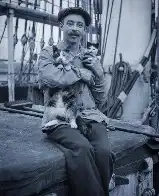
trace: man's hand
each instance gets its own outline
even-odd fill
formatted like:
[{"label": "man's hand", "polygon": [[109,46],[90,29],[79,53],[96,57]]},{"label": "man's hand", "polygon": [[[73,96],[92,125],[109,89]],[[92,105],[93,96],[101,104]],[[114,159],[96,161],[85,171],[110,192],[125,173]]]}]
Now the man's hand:
[{"label": "man's hand", "polygon": [[95,76],[99,78],[103,77],[103,69],[100,62],[99,61],[96,56],[92,53],[86,52],[83,58],[82,62],[86,68],[87,68],[92,71]]}]

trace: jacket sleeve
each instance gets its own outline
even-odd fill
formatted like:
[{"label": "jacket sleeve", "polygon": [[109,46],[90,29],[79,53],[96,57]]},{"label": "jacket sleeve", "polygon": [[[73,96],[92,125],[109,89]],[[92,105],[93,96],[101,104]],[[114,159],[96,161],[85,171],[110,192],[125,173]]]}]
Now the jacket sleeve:
[{"label": "jacket sleeve", "polygon": [[71,68],[70,70],[61,69],[55,66],[54,62],[53,53],[52,47],[47,47],[43,49],[39,57],[38,63],[39,69],[39,83],[40,87],[46,86],[51,88],[60,87],[60,88],[69,86],[80,80],[80,73],[76,68],[76,70]]},{"label": "jacket sleeve", "polygon": [[105,103],[106,103],[108,90],[106,82],[106,78],[104,76],[104,72],[103,75],[100,79],[96,79],[95,82],[95,84],[91,86],[91,92],[95,100],[95,102],[99,110],[102,112],[102,109]]}]

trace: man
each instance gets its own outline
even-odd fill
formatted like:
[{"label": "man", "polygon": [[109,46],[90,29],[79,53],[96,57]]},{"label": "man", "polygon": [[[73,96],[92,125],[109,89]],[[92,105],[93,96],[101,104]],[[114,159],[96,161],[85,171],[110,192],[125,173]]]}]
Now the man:
[{"label": "man", "polygon": [[[58,20],[60,24],[60,27],[63,32],[63,41],[57,44],[58,49],[65,52],[65,56],[69,59],[73,58],[70,69],[59,69],[54,64],[52,47],[47,47],[41,51],[39,59],[39,82],[44,91],[44,104],[46,105],[48,99],[51,95],[49,89],[62,88],[70,86],[77,89],[77,97],[76,102],[79,113],[78,115],[85,121],[91,131],[84,135],[78,129],[74,129],[67,125],[61,124],[55,126],[51,131],[47,133],[49,137],[59,144],[65,156],[70,189],[70,195],[75,196],[109,196],[109,183],[113,170],[113,160],[110,150],[106,126],[104,122],[106,118],[100,111],[106,100],[106,86],[102,66],[96,56],[87,52],[81,45],[81,41],[86,31],[86,27],[90,26],[91,20],[90,16],[86,11],[81,8],[67,8],[60,11],[58,15]],[[43,124],[47,122],[44,113]]]}]

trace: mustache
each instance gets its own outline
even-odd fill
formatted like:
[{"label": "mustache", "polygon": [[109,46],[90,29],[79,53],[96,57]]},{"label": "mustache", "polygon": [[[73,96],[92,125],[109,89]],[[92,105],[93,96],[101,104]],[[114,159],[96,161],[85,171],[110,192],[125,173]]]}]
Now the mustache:
[{"label": "mustache", "polygon": [[80,36],[80,34],[76,31],[72,31],[67,34],[70,35]]}]

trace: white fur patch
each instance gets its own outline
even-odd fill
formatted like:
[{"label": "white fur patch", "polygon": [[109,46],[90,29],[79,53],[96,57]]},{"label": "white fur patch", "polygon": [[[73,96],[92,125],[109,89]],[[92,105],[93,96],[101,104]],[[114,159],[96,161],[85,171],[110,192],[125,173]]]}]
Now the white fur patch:
[{"label": "white fur patch", "polygon": [[58,124],[58,120],[51,120],[53,121],[49,121],[49,122],[45,124],[45,127],[48,127],[53,126],[57,124]]},{"label": "white fur patch", "polygon": [[59,92],[58,97],[56,103],[56,108],[65,108],[65,106],[61,95],[60,94]]},{"label": "white fur patch", "polygon": [[76,130],[77,126],[75,119],[72,119],[70,123],[71,128],[75,128]]}]

